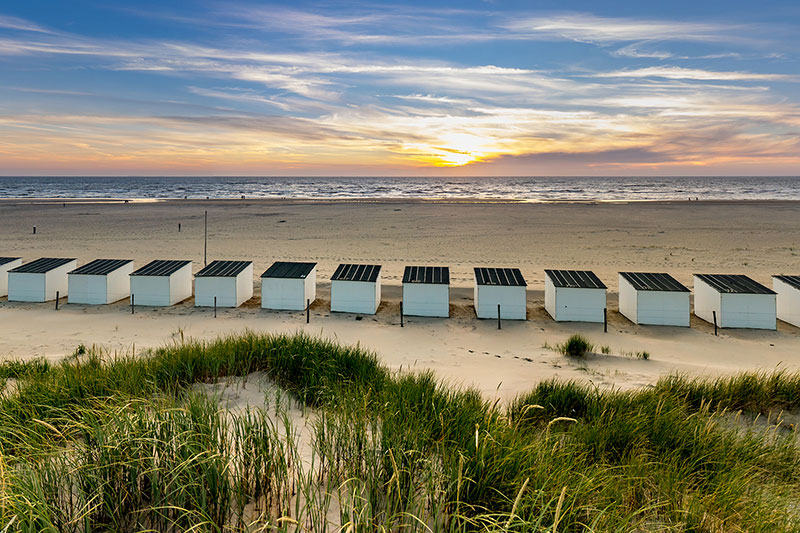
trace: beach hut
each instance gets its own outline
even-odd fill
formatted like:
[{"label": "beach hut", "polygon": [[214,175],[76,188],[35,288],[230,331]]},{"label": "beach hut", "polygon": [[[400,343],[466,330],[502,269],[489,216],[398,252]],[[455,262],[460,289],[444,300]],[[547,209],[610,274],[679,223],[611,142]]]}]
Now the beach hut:
[{"label": "beach hut", "polygon": [[132,260],[122,259],[96,259],[68,273],[68,287],[69,291],[68,302],[82,304],[109,304],[130,296],[130,274],[132,273],[134,264]]},{"label": "beach hut", "polygon": [[773,288],[776,293],[777,318],[793,325],[800,327],[800,275],[781,275],[777,276],[773,276]]},{"label": "beach hut", "polygon": [[192,296],[192,275],[191,268],[193,263],[189,260],[154,260],[130,274],[130,280],[131,302],[136,305],[159,306],[171,306]]},{"label": "beach hut", "polygon": [[690,323],[690,290],[666,273],[619,272],[619,311],[631,321],[637,324],[680,326],[688,327]]},{"label": "beach hut", "polygon": [[694,274],[694,315],[713,324],[715,315],[718,327],[733,328],[776,329],[776,293],[768,288],[743,275],[703,274]]},{"label": "beach hut", "polygon": [[8,295],[8,271],[22,265],[22,260],[18,257],[0,257],[0,297]]},{"label": "beach hut", "polygon": [[67,295],[68,287],[67,273],[77,267],[77,260],[73,258],[41,258],[12,269],[8,270],[8,301],[41,302],[56,299],[57,292],[61,298]]},{"label": "beach hut", "polygon": [[304,262],[286,262],[280,261],[272,264],[261,276],[262,284],[262,300],[261,307],[266,309],[287,310],[304,310],[316,297],[316,263]]},{"label": "beach hut", "polygon": [[604,322],[604,310],[606,306],[606,286],[593,272],[577,270],[545,270],[545,310],[557,321],[592,322]]},{"label": "beach hut", "polygon": [[253,261],[225,261],[217,260],[212,262],[195,274],[195,306],[213,307],[216,299],[216,307],[238,307],[253,296]]},{"label": "beach hut", "polygon": [[412,316],[449,317],[449,290],[450,278],[449,267],[419,266],[405,266],[402,284],[402,296],[403,314]]},{"label": "beach hut", "polygon": [[340,264],[331,278],[331,311],[370,314],[375,314],[380,304],[381,298],[381,265],[347,264]]},{"label": "beach hut", "polygon": [[474,272],[475,276],[474,299],[474,307],[478,318],[498,318],[498,310],[501,319],[523,320],[527,319],[526,294],[527,285],[519,269],[513,268],[475,267]]}]

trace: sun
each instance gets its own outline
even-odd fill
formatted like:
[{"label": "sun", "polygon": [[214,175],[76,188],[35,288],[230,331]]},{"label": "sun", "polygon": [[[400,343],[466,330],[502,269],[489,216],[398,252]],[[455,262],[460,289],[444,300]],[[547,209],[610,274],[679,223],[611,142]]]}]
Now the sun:
[{"label": "sun", "polygon": [[440,160],[444,166],[462,166],[476,161],[478,158],[471,153],[459,152],[446,152],[440,155]]},{"label": "sun", "polygon": [[436,148],[438,158],[442,165],[447,166],[462,166],[482,159],[488,152],[487,141],[484,137],[467,133],[450,133],[441,137],[441,145]]}]

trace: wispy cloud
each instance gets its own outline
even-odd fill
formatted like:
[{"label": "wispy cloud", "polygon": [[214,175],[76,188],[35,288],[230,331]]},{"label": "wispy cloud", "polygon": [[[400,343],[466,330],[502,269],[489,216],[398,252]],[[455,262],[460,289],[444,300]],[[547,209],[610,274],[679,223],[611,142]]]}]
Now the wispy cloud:
[{"label": "wispy cloud", "polygon": [[0,28],[10,30],[14,30],[30,32],[45,33],[52,33],[51,31],[41,26],[30,21],[15,17],[0,14]]},{"label": "wispy cloud", "polygon": [[800,76],[792,75],[768,73],[758,73],[734,71],[724,72],[668,66],[659,66],[628,70],[619,70],[594,74],[594,77],[607,78],[662,78],[678,80],[737,81],[800,81]]},{"label": "wispy cloud", "polygon": [[566,39],[583,42],[610,43],[651,40],[694,41],[714,42],[731,39],[736,26],[702,22],[690,22],[674,20],[662,20],[602,17],[589,14],[576,13],[574,14],[557,14],[550,16],[523,17],[505,24],[509,29],[555,39]]},{"label": "wispy cloud", "polygon": [[644,45],[641,43],[633,43],[618,49],[612,52],[612,55],[619,57],[640,58],[660,59],[662,60],[674,57],[673,53],[667,51],[654,49]]}]

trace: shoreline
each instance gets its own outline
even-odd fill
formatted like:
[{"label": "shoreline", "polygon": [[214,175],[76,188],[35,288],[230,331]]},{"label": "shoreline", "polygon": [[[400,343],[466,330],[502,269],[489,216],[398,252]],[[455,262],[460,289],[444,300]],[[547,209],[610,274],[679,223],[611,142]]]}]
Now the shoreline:
[{"label": "shoreline", "polygon": [[604,200],[600,199],[557,199],[535,200],[493,198],[426,198],[422,197],[406,198],[402,197],[382,198],[267,198],[260,197],[246,198],[127,198],[105,197],[100,198],[82,197],[65,198],[53,197],[21,197],[17,198],[0,198],[0,205],[53,205],[66,203],[71,205],[92,204],[147,204],[212,205],[219,204],[236,206],[251,205],[326,205],[349,204],[410,204],[479,205],[483,204],[494,205],[638,205],[763,205],[800,205],[800,200],[768,199],[703,199],[699,200],[677,199],[625,199]]}]

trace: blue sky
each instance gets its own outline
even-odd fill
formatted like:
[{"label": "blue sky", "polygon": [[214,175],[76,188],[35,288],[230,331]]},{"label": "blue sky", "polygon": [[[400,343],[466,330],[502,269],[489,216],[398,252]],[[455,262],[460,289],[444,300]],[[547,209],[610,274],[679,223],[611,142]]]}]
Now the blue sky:
[{"label": "blue sky", "polygon": [[664,2],[656,5],[640,2],[303,2],[281,3],[225,2],[30,2],[0,5],[0,174],[21,174],[478,175],[798,174],[800,155],[800,71],[798,64],[800,5],[795,2],[745,3]]}]

